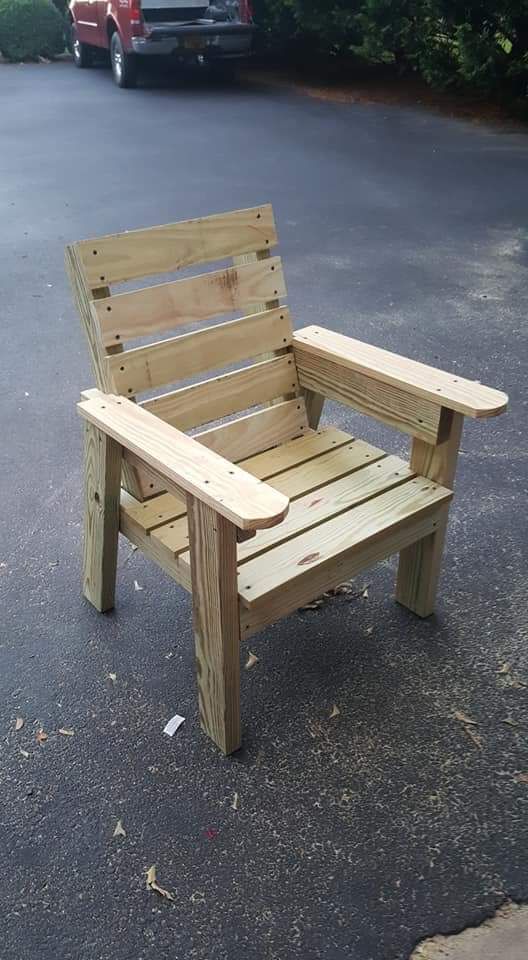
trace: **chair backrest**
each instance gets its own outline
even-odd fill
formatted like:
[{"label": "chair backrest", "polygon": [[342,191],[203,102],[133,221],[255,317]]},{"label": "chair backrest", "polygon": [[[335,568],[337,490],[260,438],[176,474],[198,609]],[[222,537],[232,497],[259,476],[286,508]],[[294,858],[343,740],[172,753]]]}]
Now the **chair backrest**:
[{"label": "chair backrest", "polygon": [[[288,308],[280,304],[286,290],[280,257],[270,255],[278,241],[271,204],[254,208],[79,242],[66,248],[66,264],[90,348],[98,388],[134,399],[170,385],[172,390],[139,401],[152,412],[185,432],[210,425],[196,434],[196,439],[235,462],[303,434],[308,428],[305,406],[300,393],[292,347],[292,325]],[[122,292],[114,292],[114,285],[156,275],[166,275],[191,266],[227,260],[220,269]],[[129,492],[140,500],[159,492],[146,473],[127,468],[123,481]],[[158,335],[198,324],[199,328],[160,340]],[[210,378],[182,386],[181,382],[207,374]],[[217,426],[209,426],[234,414],[243,415]],[[125,350],[125,342],[138,340],[142,343]],[[211,319],[224,317],[223,321],[211,324]],[[240,368],[224,372],[237,363]]]}]

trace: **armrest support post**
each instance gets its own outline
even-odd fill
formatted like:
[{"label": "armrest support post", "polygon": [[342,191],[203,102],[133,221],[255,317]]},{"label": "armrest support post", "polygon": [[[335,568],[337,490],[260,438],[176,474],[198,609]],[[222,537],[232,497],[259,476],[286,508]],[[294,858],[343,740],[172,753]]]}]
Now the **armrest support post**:
[{"label": "armrest support post", "polygon": [[237,539],[235,526],[197,498],[189,495],[187,499],[192,587],[193,613],[200,720],[202,728],[226,755],[238,750],[241,740],[240,713],[240,628],[237,573]]}]

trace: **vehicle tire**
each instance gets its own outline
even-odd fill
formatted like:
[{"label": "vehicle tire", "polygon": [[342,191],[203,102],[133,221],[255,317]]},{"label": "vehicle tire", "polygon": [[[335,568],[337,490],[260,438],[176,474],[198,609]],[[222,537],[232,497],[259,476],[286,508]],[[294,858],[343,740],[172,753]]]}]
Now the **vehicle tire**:
[{"label": "vehicle tire", "polygon": [[117,85],[122,88],[131,88],[135,86],[137,81],[137,62],[135,56],[124,51],[123,45],[119,34],[117,30],[112,34],[110,46],[110,55],[112,71],[114,79]]},{"label": "vehicle tire", "polygon": [[78,39],[77,28],[73,22],[70,29],[70,40],[73,59],[75,66],[80,69],[84,69],[90,67],[93,61],[93,52],[91,47]]}]

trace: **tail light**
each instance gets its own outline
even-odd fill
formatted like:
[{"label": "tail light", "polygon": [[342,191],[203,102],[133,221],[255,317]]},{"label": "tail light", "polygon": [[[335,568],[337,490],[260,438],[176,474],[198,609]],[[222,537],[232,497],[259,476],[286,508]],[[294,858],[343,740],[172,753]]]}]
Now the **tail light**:
[{"label": "tail light", "polygon": [[145,35],[144,24],[141,7],[141,0],[128,0],[129,16],[133,36],[141,36]]},{"label": "tail light", "polygon": [[253,19],[253,9],[252,5],[251,0],[240,0],[240,19],[244,22],[250,23]]}]

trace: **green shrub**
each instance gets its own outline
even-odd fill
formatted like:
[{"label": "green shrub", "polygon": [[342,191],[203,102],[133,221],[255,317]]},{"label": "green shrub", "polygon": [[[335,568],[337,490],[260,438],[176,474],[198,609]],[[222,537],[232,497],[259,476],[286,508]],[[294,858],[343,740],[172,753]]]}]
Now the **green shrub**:
[{"label": "green shrub", "polygon": [[64,21],[51,0],[0,0],[0,51],[7,60],[16,61],[28,58],[51,57],[63,52],[65,46],[64,35]]},{"label": "green shrub", "polygon": [[286,51],[304,49],[309,64],[312,55],[324,57],[358,55],[370,62],[395,63],[400,70],[416,70],[432,85],[440,87],[469,85],[485,91],[527,96],[528,90],[528,0],[375,0],[255,0],[256,20],[269,47]]}]

